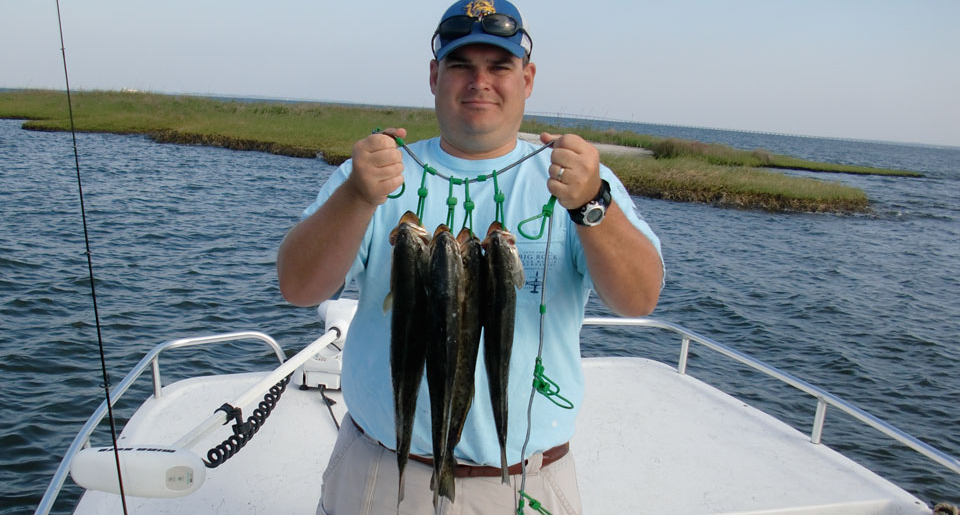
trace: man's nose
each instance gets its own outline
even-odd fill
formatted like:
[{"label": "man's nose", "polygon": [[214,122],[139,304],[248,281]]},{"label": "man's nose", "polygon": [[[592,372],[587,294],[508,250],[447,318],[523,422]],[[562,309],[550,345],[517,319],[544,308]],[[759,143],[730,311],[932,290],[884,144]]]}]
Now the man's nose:
[{"label": "man's nose", "polygon": [[484,89],[490,85],[491,76],[490,72],[484,69],[478,68],[473,71],[471,78],[470,86],[476,89]]}]

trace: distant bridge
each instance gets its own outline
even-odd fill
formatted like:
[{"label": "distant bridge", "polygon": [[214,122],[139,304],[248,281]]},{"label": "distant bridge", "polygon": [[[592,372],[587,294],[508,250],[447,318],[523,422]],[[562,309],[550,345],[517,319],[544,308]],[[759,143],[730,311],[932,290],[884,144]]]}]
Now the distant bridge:
[{"label": "distant bridge", "polygon": [[877,140],[824,136],[817,136],[805,134],[796,134],[768,131],[723,128],[691,125],[686,125],[621,119],[597,116],[567,114],[559,112],[528,112],[524,116],[548,118],[557,118],[569,120],[577,120],[637,125],[643,125],[712,131],[775,136],[856,142],[893,144],[902,144],[902,143]]}]

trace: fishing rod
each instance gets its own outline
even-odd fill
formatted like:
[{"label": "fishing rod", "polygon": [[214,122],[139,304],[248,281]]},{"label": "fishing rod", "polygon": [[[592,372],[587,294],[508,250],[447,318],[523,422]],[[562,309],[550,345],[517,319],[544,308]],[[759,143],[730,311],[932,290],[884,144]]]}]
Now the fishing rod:
[{"label": "fishing rod", "polygon": [[[205,468],[214,468],[231,457],[252,438],[276,404],[294,369],[312,357],[320,350],[338,341],[346,332],[346,325],[338,318],[325,334],[244,393],[232,404],[226,403],[202,424],[171,446],[137,445],[119,446],[103,340],[96,293],[89,233],[85,208],[77,142],[59,0],[56,0],[70,127],[71,132],[88,271],[93,306],[105,400],[104,402],[110,426],[112,447],[90,448],[88,441],[83,449],[77,453],[71,463],[70,474],[78,485],[87,489],[119,494],[124,515],[128,513],[126,496],[161,498],[186,496],[197,490],[205,481]],[[228,423],[231,417],[235,417],[234,435],[207,453],[209,461],[203,460],[189,449],[220,425]],[[253,414],[244,423],[241,409],[279,378],[284,378],[273,386]],[[104,472],[109,466],[109,461],[113,461],[117,475],[116,481]],[[128,376],[119,385],[121,396],[135,376]],[[123,483],[126,472],[128,484]],[[121,451],[124,456],[122,465],[120,455]]]},{"label": "fishing rod", "polygon": [[121,469],[120,459],[117,442],[117,435],[115,419],[112,408],[109,376],[107,371],[103,341],[96,296],[95,284],[89,236],[83,196],[83,192],[72,104],[62,25],[62,21],[59,0],[56,0],[57,13],[65,80],[70,126],[72,138],[78,191],[85,243],[88,273],[96,328],[104,392],[107,407],[113,447],[114,460],[116,468],[120,496],[124,514],[128,513]]}]

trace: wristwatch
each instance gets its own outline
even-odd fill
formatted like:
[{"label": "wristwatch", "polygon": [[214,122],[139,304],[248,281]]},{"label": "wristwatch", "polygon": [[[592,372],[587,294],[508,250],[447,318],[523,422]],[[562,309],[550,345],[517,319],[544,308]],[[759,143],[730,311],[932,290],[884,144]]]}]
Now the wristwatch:
[{"label": "wristwatch", "polygon": [[596,197],[579,208],[567,210],[574,223],[585,226],[596,226],[602,221],[611,202],[610,185],[606,180],[601,180],[601,185]]}]

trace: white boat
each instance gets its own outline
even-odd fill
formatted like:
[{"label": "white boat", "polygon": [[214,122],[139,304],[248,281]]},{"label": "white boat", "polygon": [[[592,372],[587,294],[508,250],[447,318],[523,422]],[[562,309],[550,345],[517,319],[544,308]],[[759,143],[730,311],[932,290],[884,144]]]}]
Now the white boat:
[{"label": "white boat", "polygon": [[[680,356],[677,367],[642,358],[586,358],[583,362],[587,387],[571,448],[576,460],[583,507],[585,514],[677,514],[930,515],[934,509],[903,489],[820,442],[828,407],[845,413],[937,463],[947,472],[960,474],[960,461],[910,436],[829,393],[719,343],[670,323],[653,319],[586,318],[585,324],[659,328],[659,334],[679,342]],[[130,514],[276,513],[313,514],[320,499],[321,475],[336,439],[337,425],[347,410],[339,390],[339,355],[355,306],[352,300],[327,301],[320,308],[327,333],[287,361],[279,345],[266,334],[249,332],[173,340],[158,345],[112,390],[114,404],[147,369],[152,369],[154,391],[125,425],[117,443],[120,448],[174,447],[202,455],[232,434],[224,411],[214,411],[227,401],[248,415],[270,386],[294,370],[292,382],[255,436],[237,454],[217,468],[209,469],[193,494],[176,498],[125,497]],[[690,345],[718,352],[811,395],[813,426],[809,435],[687,374],[686,365]],[[268,344],[283,364],[274,371],[193,377],[161,386],[159,356],[170,357],[177,348],[241,340]],[[91,446],[90,438],[107,412],[105,401],[83,426],[67,452],[35,513],[48,514],[81,450]],[[87,489],[75,509],[76,514],[122,513],[118,494]],[[117,471],[111,463],[100,468],[100,477],[115,483]]]}]

